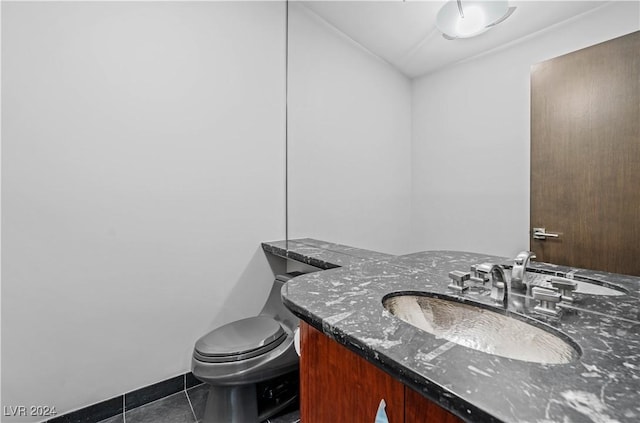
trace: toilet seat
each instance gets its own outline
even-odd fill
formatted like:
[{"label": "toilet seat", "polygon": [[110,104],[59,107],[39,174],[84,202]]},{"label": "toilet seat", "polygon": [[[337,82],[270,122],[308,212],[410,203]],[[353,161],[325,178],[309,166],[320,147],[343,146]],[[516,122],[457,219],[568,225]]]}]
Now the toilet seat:
[{"label": "toilet seat", "polygon": [[272,350],[282,343],[286,337],[286,333],[279,322],[268,316],[261,315],[232,322],[210,332],[198,340],[195,345],[194,358],[200,361],[210,363],[218,363],[244,360],[258,356]]}]

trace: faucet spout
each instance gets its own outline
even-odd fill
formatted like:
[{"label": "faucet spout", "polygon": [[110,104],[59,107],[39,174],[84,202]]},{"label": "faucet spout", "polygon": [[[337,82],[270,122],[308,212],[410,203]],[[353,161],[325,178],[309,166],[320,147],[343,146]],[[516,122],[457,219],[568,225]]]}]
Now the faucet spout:
[{"label": "faucet spout", "polygon": [[514,265],[512,269],[511,276],[511,289],[523,293],[529,294],[530,287],[528,285],[526,278],[526,268],[530,260],[531,259],[535,259],[536,257],[535,253],[531,251],[523,251],[518,254],[514,260]]},{"label": "faucet spout", "polygon": [[492,265],[489,272],[490,277],[491,281],[491,298],[496,302],[502,304],[505,309],[508,309],[510,291],[509,286],[502,267],[498,265]]}]

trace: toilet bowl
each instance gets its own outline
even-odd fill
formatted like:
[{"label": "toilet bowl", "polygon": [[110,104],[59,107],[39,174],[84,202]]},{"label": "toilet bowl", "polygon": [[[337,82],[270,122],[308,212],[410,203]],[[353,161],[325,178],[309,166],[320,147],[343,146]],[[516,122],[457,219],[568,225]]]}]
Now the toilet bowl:
[{"label": "toilet bowl", "polygon": [[283,305],[280,291],[285,282],[302,273],[296,272],[276,276],[266,303],[258,316],[235,321],[220,327],[204,335],[195,344],[192,361],[192,371],[195,377],[209,385],[209,389],[203,423],[254,423],[265,420],[295,401],[298,392],[287,393],[285,398],[278,398],[277,403],[265,410],[258,410],[258,394],[256,390],[257,384],[298,370],[299,358],[294,349],[294,332],[300,321]]}]

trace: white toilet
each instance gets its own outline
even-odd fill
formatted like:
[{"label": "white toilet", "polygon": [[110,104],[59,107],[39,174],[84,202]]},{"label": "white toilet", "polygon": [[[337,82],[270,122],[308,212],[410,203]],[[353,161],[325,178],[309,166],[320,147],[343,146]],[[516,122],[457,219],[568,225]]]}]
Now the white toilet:
[{"label": "white toilet", "polygon": [[294,349],[294,332],[300,321],[283,305],[280,292],[283,285],[290,279],[302,273],[295,272],[276,277],[266,303],[258,316],[239,320],[220,327],[206,334],[196,342],[192,360],[192,371],[195,377],[210,385],[203,423],[255,423],[265,420],[294,402],[297,397],[297,391],[285,393],[286,398],[278,398],[278,403],[259,413],[256,387],[258,383],[298,371],[299,358]]}]

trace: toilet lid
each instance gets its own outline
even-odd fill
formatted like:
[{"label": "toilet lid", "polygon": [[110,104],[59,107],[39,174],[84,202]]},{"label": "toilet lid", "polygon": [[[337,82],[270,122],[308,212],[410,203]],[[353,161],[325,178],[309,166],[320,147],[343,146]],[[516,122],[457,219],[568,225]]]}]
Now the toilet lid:
[{"label": "toilet lid", "polygon": [[238,360],[252,357],[273,349],[283,341],[286,334],[281,325],[271,317],[265,316],[258,316],[232,322],[208,333],[196,342],[195,349],[200,358],[212,362]]}]

